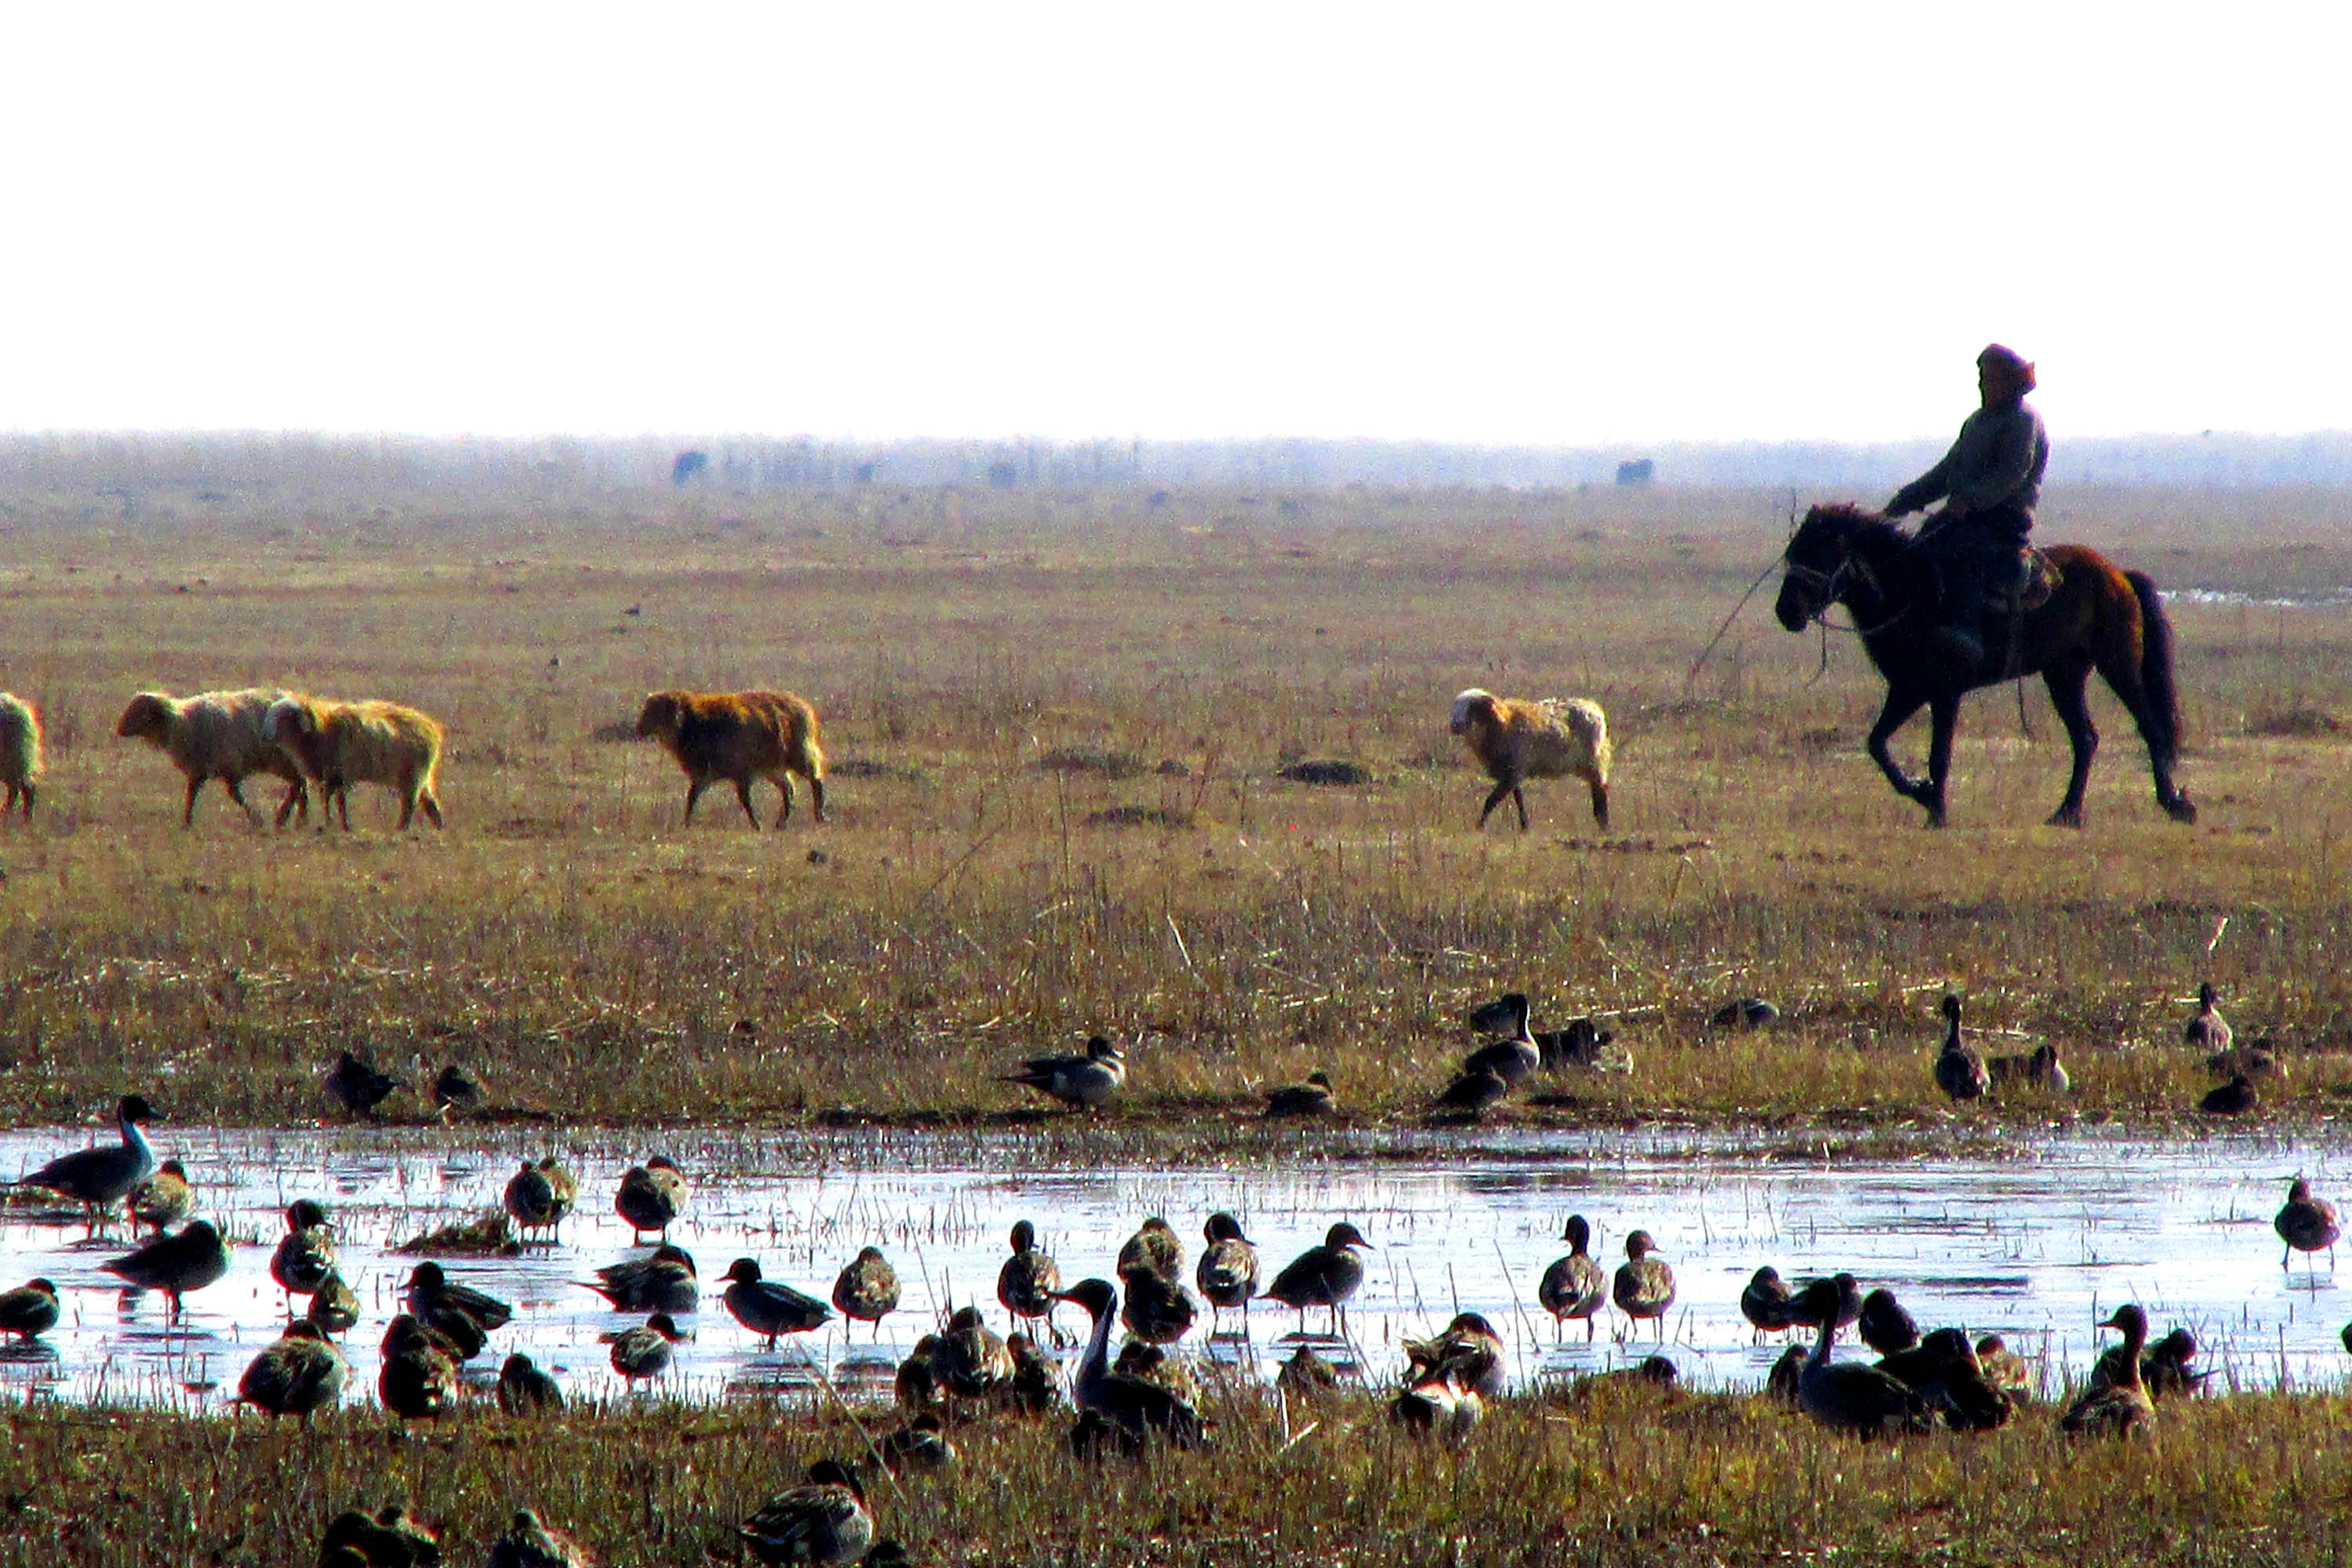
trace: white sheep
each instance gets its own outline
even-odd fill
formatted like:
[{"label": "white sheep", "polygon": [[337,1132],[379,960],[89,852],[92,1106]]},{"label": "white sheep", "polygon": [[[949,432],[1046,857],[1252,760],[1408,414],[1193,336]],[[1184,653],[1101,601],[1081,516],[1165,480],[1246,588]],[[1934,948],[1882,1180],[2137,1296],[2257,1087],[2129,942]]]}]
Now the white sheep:
[{"label": "white sheep", "polygon": [[1453,700],[1451,731],[1463,739],[1495,782],[1478,816],[1479,828],[1507,795],[1516,803],[1523,833],[1529,827],[1528,815],[1520,785],[1524,780],[1572,776],[1587,781],[1595,821],[1604,829],[1608,826],[1608,781],[1612,754],[1604,712],[1597,703],[1580,699],[1528,700],[1502,699],[1475,688],[1460,692]]},{"label": "white sheep", "polygon": [[396,703],[375,700],[347,702],[284,695],[268,708],[263,732],[290,753],[305,774],[321,784],[325,826],[340,804],[342,826],[350,831],[348,792],[352,783],[386,784],[401,798],[398,830],[406,830],[419,808],[438,830],[445,826],[436,794],[437,770],[444,742],[444,728],[426,713]]},{"label": "white sheep", "polygon": [[23,819],[29,823],[35,803],[35,780],[44,772],[43,736],[38,712],[29,702],[11,693],[0,692],[0,783],[6,786],[5,804],[0,804],[0,819],[21,804]]},{"label": "white sheep", "polygon": [[293,758],[265,733],[263,726],[268,709],[285,694],[275,688],[253,688],[237,690],[207,692],[178,700],[158,690],[137,693],[122,714],[115,730],[118,737],[143,739],[170,756],[186,778],[184,827],[192,827],[194,805],[204,783],[217,778],[232,799],[252,817],[258,818],[241,793],[242,779],[261,773],[286,780],[289,787],[275,816],[280,827],[298,807],[307,821],[309,795],[303,777]]}]

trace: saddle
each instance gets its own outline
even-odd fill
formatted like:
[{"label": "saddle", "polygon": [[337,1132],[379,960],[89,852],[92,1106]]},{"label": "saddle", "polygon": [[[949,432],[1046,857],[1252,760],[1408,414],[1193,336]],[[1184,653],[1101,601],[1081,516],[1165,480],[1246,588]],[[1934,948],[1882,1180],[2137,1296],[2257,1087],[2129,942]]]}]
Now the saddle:
[{"label": "saddle", "polygon": [[2021,582],[2021,589],[2017,595],[2016,608],[2021,612],[2038,609],[2053,597],[2063,582],[2063,572],[2042,550],[2030,546],[2021,547],[2018,580]]}]

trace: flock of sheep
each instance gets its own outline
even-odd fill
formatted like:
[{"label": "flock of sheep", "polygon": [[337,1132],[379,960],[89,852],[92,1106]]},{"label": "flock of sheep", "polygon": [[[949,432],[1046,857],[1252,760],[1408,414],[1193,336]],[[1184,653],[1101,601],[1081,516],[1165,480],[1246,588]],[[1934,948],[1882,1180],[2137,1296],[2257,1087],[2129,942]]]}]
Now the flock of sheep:
[{"label": "flock of sheep", "polygon": [[[353,784],[385,785],[400,799],[399,830],[406,830],[419,811],[438,829],[445,824],[436,788],[445,737],[441,723],[415,709],[383,700],[341,701],[258,687],[176,698],[157,690],[136,694],[117,722],[117,736],[146,741],[171,758],[185,779],[183,826],[190,828],[203,785],[215,780],[249,817],[258,818],[242,793],[243,781],[257,774],[279,778],[288,785],[274,817],[278,827],[296,813],[308,822],[311,784],[319,787],[323,826],[337,815],[350,830],[349,793]],[[700,795],[714,783],[730,783],[755,829],[761,825],[750,791],[761,779],[774,784],[782,798],[774,826],[781,830],[793,814],[794,774],[808,783],[815,819],[824,821],[824,759],[816,709],[799,696],[779,691],[702,692],[672,689],[651,693],[642,706],[635,732],[661,742],[689,778],[684,817],[689,823]],[[1606,828],[1612,748],[1602,709],[1587,700],[1517,700],[1470,689],[1455,696],[1450,723],[1495,783],[1477,817],[1479,826],[1507,796],[1517,805],[1522,832],[1529,826],[1523,782],[1573,775],[1587,782],[1595,820]],[[7,790],[0,818],[17,809],[29,822],[43,762],[41,723],[35,707],[14,694],[0,693],[0,781]]]}]

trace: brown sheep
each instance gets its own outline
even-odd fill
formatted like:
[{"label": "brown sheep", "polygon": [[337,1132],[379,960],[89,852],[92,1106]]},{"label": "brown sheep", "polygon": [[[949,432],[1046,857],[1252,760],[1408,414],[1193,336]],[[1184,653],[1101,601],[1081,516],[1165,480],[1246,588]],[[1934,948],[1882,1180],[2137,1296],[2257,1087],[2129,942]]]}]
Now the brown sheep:
[{"label": "brown sheep", "polygon": [[320,782],[327,825],[340,802],[342,826],[350,832],[348,794],[352,783],[380,784],[390,787],[402,800],[397,829],[406,831],[419,808],[437,830],[445,826],[436,794],[437,769],[444,743],[443,727],[427,714],[399,704],[374,700],[349,702],[289,696],[270,706],[264,731],[296,760],[306,775]]},{"label": "brown sheep", "polygon": [[1451,732],[1463,738],[1495,783],[1476,820],[1479,828],[1507,795],[1516,803],[1523,833],[1529,828],[1528,814],[1520,786],[1524,780],[1576,775],[1588,783],[1595,822],[1604,829],[1609,826],[1608,779],[1612,756],[1604,713],[1598,704],[1582,699],[1525,700],[1503,699],[1473,688],[1453,700]]},{"label": "brown sheep", "polygon": [[635,727],[638,737],[656,739],[670,752],[690,781],[684,818],[689,824],[698,797],[714,781],[730,781],[753,827],[760,826],[750,793],[752,780],[764,777],[778,787],[782,801],[774,826],[783,829],[793,809],[793,773],[802,775],[810,784],[815,820],[824,822],[824,760],[819,742],[819,717],[811,704],[794,694],[771,691],[714,692],[664,690],[647,696]]},{"label": "brown sheep", "polygon": [[307,821],[309,795],[303,774],[293,758],[265,732],[265,721],[271,705],[285,695],[274,688],[203,693],[179,700],[159,691],[139,692],[126,708],[116,727],[117,737],[143,739],[170,756],[186,777],[184,827],[192,827],[194,805],[204,783],[217,778],[236,805],[257,820],[257,816],[241,795],[241,781],[249,774],[265,773],[285,780],[289,787],[275,816],[278,827],[299,807]]}]

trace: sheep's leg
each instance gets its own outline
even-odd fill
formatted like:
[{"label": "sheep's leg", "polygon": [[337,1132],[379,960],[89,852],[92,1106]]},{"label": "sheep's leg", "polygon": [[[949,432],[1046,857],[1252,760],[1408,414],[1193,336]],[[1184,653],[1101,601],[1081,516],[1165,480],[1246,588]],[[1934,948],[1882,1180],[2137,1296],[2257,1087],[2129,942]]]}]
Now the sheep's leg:
[{"label": "sheep's leg", "polygon": [[1522,790],[1517,783],[1513,784],[1511,794],[1517,807],[1520,829],[1523,834],[1528,831],[1530,826],[1529,816]]},{"label": "sheep's leg", "polygon": [[222,783],[224,787],[233,800],[245,813],[252,824],[257,827],[261,819],[259,815],[243,796],[240,779],[231,776],[223,776]]},{"label": "sheep's leg", "polygon": [[707,787],[709,781],[704,777],[698,775],[691,778],[684,813],[684,825],[690,826],[698,800]]},{"label": "sheep's leg", "polygon": [[427,818],[437,830],[443,830],[446,825],[436,797],[430,791],[420,793],[418,803]]},{"label": "sheep's leg", "polygon": [[1485,801],[1477,819],[1476,827],[1482,830],[1489,816],[1517,788],[1515,781],[1507,778],[1497,782]]},{"label": "sheep's leg", "polygon": [[187,780],[184,796],[184,829],[193,829],[193,816],[197,797],[205,780],[200,776],[192,776]]},{"label": "sheep's leg", "polygon": [[813,818],[819,823],[825,822],[824,780],[820,775],[809,775],[809,784],[813,799]]},{"label": "sheep's leg", "polygon": [[779,790],[781,803],[779,812],[774,825],[776,830],[781,831],[785,827],[792,816],[794,803],[793,793],[789,774],[781,773],[772,776],[772,781]]},{"label": "sheep's leg", "polygon": [[748,776],[732,781],[740,801],[751,826],[756,830],[761,827],[751,797],[751,781]]},{"label": "sheep's leg", "polygon": [[415,814],[416,797],[415,792],[412,789],[403,793],[401,809],[395,830],[401,832],[408,831]]},{"label": "sheep's leg", "polygon": [[300,806],[305,823],[308,816],[308,792],[305,783],[299,778],[291,783],[275,815],[274,826],[282,829],[297,806]]},{"label": "sheep's leg", "polygon": [[1592,811],[1597,826],[1605,830],[1609,826],[1609,805],[1608,787],[1605,781],[1598,778],[1588,778],[1589,788]]}]

